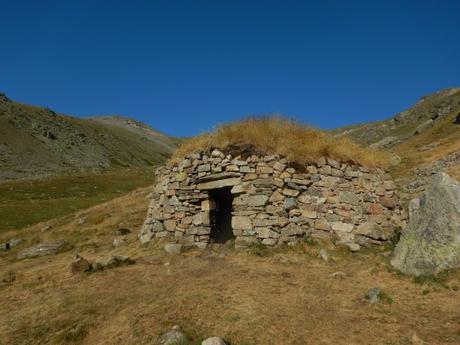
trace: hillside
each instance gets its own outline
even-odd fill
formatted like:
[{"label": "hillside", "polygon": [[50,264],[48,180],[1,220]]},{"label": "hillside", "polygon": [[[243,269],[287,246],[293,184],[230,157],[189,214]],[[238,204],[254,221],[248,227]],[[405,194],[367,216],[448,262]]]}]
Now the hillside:
[{"label": "hillside", "polygon": [[422,97],[414,106],[386,120],[377,122],[348,126],[332,131],[338,137],[348,136],[360,144],[376,148],[392,148],[404,142],[417,135],[433,128],[444,122],[446,118],[452,119],[460,113],[460,88],[452,88],[439,91],[431,95]]},{"label": "hillside", "polygon": [[117,117],[81,119],[56,113],[49,109],[22,104],[12,101],[2,94],[0,100],[0,180],[35,177],[73,172],[98,171],[119,168],[150,166],[162,162],[169,157],[179,143],[178,139],[162,134],[147,126],[136,121],[125,118]]},{"label": "hillside", "polygon": [[460,154],[457,158],[457,153],[460,149],[460,88],[453,88],[440,91],[422,98],[412,107],[385,121],[345,127],[332,131],[337,138],[348,137],[366,146],[373,148],[385,149],[393,153],[393,166],[390,170],[394,176],[404,178],[405,183],[421,176],[424,178],[439,170],[445,170],[453,176],[460,179]]}]

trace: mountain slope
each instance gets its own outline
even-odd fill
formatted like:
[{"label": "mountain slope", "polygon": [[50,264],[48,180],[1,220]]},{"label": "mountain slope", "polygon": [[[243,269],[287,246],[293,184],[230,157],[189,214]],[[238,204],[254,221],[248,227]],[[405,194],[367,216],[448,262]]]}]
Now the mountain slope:
[{"label": "mountain slope", "polygon": [[[169,157],[177,145],[179,140],[154,131],[150,128],[151,133],[146,134],[142,132],[130,130],[122,126],[95,119],[84,119],[58,114],[49,109],[21,104],[11,101],[4,95],[0,95],[0,180],[59,174],[64,172],[102,170],[124,167],[138,167],[147,166],[162,162]],[[158,133],[154,140],[152,132]]]},{"label": "mountain slope", "polygon": [[396,115],[390,119],[378,122],[349,126],[338,129],[334,131],[337,137],[345,136],[349,137],[362,144],[376,148],[391,148],[404,142],[417,135],[437,126],[447,118],[456,117],[460,111],[460,88],[451,88],[434,93],[434,94],[422,97],[413,107]]},{"label": "mountain slope", "polygon": [[146,139],[154,142],[167,150],[175,150],[180,142],[177,138],[171,137],[166,135],[143,123],[139,121],[129,118],[122,116],[114,115],[112,116],[96,116],[88,118],[89,119],[100,123],[106,125],[122,128],[132,133],[134,133]]}]

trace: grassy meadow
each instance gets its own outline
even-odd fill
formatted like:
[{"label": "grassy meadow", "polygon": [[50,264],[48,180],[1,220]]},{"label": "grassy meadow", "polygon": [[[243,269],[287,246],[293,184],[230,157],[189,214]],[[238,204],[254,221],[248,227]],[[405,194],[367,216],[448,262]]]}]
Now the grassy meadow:
[{"label": "grassy meadow", "polygon": [[19,180],[0,183],[0,233],[13,229],[18,229],[61,216],[104,202],[127,193],[137,188],[153,184],[153,167],[149,168],[121,169],[98,174],[63,175],[29,180]]},{"label": "grassy meadow", "polygon": [[[42,232],[43,222],[21,230],[11,230],[0,234],[0,241],[15,237],[24,238],[25,242],[8,252],[0,252],[0,344],[73,344],[88,345],[109,344],[140,345],[155,344],[160,334],[176,324],[180,325],[191,338],[189,345],[198,345],[203,338],[220,335],[234,345],[274,344],[301,345],[309,344],[366,345],[370,344],[393,345],[433,344],[440,345],[460,344],[460,309],[459,272],[454,272],[435,278],[415,280],[397,273],[389,264],[390,248],[383,247],[351,253],[330,243],[303,242],[297,246],[269,250],[255,246],[247,250],[235,250],[230,247],[202,250],[191,249],[178,256],[166,256],[160,242],[141,247],[136,236],[145,216],[149,187],[139,189],[119,198],[47,222],[53,227]],[[136,260],[136,264],[89,274],[70,275],[69,266],[76,252],[93,262],[112,254],[128,255]],[[73,245],[73,249],[56,255],[18,261],[16,253],[32,244],[62,237]],[[364,296],[373,287],[380,287],[386,296],[382,303],[370,305]],[[126,237],[126,245],[114,248],[112,243],[120,226],[132,230]],[[331,257],[328,263],[319,258],[319,250],[325,248]]]}]

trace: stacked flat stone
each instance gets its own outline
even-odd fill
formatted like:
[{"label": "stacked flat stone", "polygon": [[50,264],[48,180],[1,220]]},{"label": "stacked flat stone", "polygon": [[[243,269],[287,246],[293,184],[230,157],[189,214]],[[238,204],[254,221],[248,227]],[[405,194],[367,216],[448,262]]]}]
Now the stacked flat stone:
[{"label": "stacked flat stone", "polygon": [[181,162],[161,167],[156,170],[156,184],[149,207],[148,214],[139,237],[143,244],[155,238],[167,238],[180,243],[205,247],[211,242],[210,212],[216,207],[209,195],[210,190],[229,187],[233,196],[232,225],[236,246],[240,247],[258,243],[270,246],[296,242],[305,237],[329,239],[346,244],[355,243],[360,245],[381,244],[390,238],[396,227],[404,227],[407,215],[400,207],[394,184],[389,175],[380,169],[370,170],[364,167],[324,158],[317,163],[295,168],[290,167],[287,160],[277,155],[251,156],[244,159],[240,156],[233,157],[215,149],[210,152],[200,152],[186,156]]}]

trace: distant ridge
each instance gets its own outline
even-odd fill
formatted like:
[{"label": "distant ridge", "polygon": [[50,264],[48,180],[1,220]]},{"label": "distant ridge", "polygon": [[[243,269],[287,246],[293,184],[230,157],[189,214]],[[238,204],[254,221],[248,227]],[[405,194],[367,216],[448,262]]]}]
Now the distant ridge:
[{"label": "distant ridge", "polygon": [[168,159],[179,144],[180,140],[157,131],[149,126],[126,117],[112,116],[83,119],[56,113],[50,109],[18,103],[11,100],[4,94],[0,92],[0,181],[4,180],[51,175],[66,173],[133,167],[142,167],[161,163]]}]

